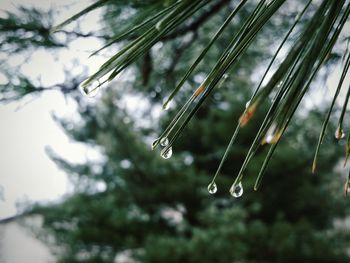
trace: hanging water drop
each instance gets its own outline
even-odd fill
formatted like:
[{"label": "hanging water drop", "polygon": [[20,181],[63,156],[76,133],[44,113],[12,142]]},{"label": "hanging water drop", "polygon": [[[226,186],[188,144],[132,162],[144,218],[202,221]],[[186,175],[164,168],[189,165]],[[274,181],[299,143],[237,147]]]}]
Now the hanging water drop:
[{"label": "hanging water drop", "polygon": [[160,145],[164,147],[168,146],[169,142],[168,138],[166,137],[162,138],[160,141]]},{"label": "hanging water drop", "polygon": [[158,137],[157,139],[153,141],[151,146],[152,148],[152,150],[156,148],[156,146],[160,143],[160,139]]},{"label": "hanging water drop", "polygon": [[166,148],[168,147],[164,148],[161,152],[161,154],[160,154],[163,159],[169,159],[172,155],[172,147]]},{"label": "hanging water drop", "polygon": [[345,133],[344,133],[342,128],[339,126],[338,127],[335,133],[335,137],[338,141],[339,140],[345,137]]},{"label": "hanging water drop", "polygon": [[344,190],[346,197],[350,191],[350,185],[349,180],[347,180],[344,186]]},{"label": "hanging water drop", "polygon": [[99,92],[102,84],[98,81],[97,80],[91,83],[92,84],[85,85],[85,82],[83,82],[79,85],[79,89],[83,95],[91,98],[96,96]]},{"label": "hanging water drop", "polygon": [[163,103],[163,110],[167,111],[170,107],[170,101],[167,101]]},{"label": "hanging water drop", "polygon": [[217,186],[215,182],[211,182],[208,186],[208,192],[211,194],[215,194],[217,191]]},{"label": "hanging water drop", "polygon": [[242,196],[243,194],[243,187],[241,182],[237,185],[232,185],[230,189],[230,193],[233,197],[238,198]]}]

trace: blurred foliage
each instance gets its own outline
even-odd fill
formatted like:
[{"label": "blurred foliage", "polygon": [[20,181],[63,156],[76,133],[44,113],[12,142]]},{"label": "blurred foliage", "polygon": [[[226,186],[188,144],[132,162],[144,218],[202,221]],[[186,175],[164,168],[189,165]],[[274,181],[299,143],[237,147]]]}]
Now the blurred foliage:
[{"label": "blurred foliage", "polygon": [[[311,175],[311,165],[317,133],[322,121],[323,112],[310,111],[296,116],[287,131],[267,172],[260,191],[252,192],[254,181],[265,155],[266,148],[261,149],[249,166],[243,181],[245,194],[239,199],[232,198],[226,189],[237,173],[268,106],[260,108],[256,118],[241,133],[218,179],[218,193],[213,196],[208,194],[206,187],[222,156],[235,124],[256,84],[255,80],[271,54],[270,48],[279,36],[283,35],[293,20],[283,12],[292,12],[286,7],[269,22],[261,34],[240,60],[239,64],[229,70],[227,79],[197,113],[174,148],[174,156],[169,160],[164,160],[150,150],[150,143],[164,128],[194,86],[198,85],[206,75],[231,37],[229,32],[237,30],[243,17],[254,5],[248,4],[240,15],[220,39],[216,48],[211,49],[170,109],[159,117],[161,102],[205,45],[231,10],[231,5],[224,6],[196,29],[183,32],[175,37],[159,42],[148,55],[141,59],[124,74],[131,77],[111,83],[94,104],[87,99],[78,99],[80,122],[69,118],[58,121],[75,141],[84,143],[99,150],[103,156],[102,160],[83,164],[74,164],[50,151],[50,156],[69,176],[75,187],[75,193],[58,204],[33,206],[31,212],[43,215],[44,226],[39,236],[49,244],[61,262],[158,262],[346,262],[350,260],[347,250],[349,246],[349,229],[334,228],[334,221],[347,215],[349,206],[341,191],[343,183],[334,166],[340,158],[338,142],[329,138],[324,141],[318,176]],[[161,7],[166,1],[151,1],[152,5],[144,5],[144,1],[114,1],[105,11],[106,37],[120,28],[112,25],[124,25],[130,16],[137,21],[152,12],[153,5]],[[29,81],[17,87],[35,89]],[[43,49],[52,47],[44,41],[40,45]],[[131,106],[127,98],[139,101]],[[31,92],[22,92],[20,97]]]},{"label": "blurred foliage", "polygon": [[19,7],[18,13],[10,12],[6,12],[5,18],[0,17],[0,50],[8,52],[18,52],[24,49],[31,48],[37,48],[41,47],[50,48],[56,48],[65,46],[57,40],[55,38],[50,32],[50,28],[52,27],[52,12],[45,13],[38,9],[34,8]]},{"label": "blurred foliage", "polygon": [[[54,35],[50,31],[53,24],[54,11],[49,11],[45,12],[37,8],[23,7],[19,6],[17,12],[3,11],[3,17],[0,17],[0,71],[1,77],[6,81],[1,81],[0,86],[0,102],[9,102],[17,100],[29,95],[40,95],[42,92],[55,89],[62,91],[65,95],[76,91],[78,86],[81,81],[81,77],[77,76],[72,77],[67,70],[66,75],[66,81],[52,86],[43,86],[40,80],[22,74],[20,67],[31,59],[31,54],[35,51],[42,49],[50,51],[59,50],[68,46],[68,41],[71,41],[71,35],[83,37],[89,37],[89,34],[85,35],[78,32],[66,32],[64,31],[66,42],[60,40]],[[18,65],[14,66],[9,60],[17,55],[15,60]],[[23,61],[18,64],[17,61]]]}]

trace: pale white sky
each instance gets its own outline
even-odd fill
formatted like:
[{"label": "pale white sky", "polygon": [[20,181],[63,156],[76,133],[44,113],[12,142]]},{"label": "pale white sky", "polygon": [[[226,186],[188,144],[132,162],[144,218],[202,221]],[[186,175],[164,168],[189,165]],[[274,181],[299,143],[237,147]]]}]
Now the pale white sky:
[{"label": "pale white sky", "polygon": [[[60,116],[72,116],[76,111],[76,106],[73,100],[66,100],[60,92],[52,91],[43,94],[35,99],[28,97],[20,101],[7,104],[0,104],[0,119],[1,123],[0,142],[0,196],[5,200],[0,200],[0,218],[10,217],[16,213],[16,202],[25,200],[38,201],[55,200],[70,190],[69,184],[66,175],[56,167],[44,151],[48,145],[63,158],[73,162],[83,162],[90,159],[96,158],[96,154],[82,145],[70,140],[53,120],[50,114],[54,113]],[[12,66],[21,65],[21,71],[28,76],[32,76],[35,79],[39,78],[44,86],[62,82],[64,78],[63,65],[74,74],[78,74],[82,71],[81,67],[73,67],[73,58],[77,60],[88,68],[89,73],[94,72],[106,58],[100,57],[88,58],[90,53],[101,46],[100,40],[92,38],[76,40],[70,44],[69,49],[63,49],[58,53],[41,50],[32,53],[28,63],[23,64],[24,54],[13,55],[8,62]],[[63,12],[59,13],[56,21],[60,22],[71,15],[81,10],[89,1],[82,1],[66,0],[62,1],[34,0],[0,0],[0,17],[5,15],[2,10],[15,11],[17,5],[35,6],[46,10],[52,7]],[[99,17],[98,11],[90,14],[88,19],[84,19],[81,30],[92,30],[99,26],[96,22]],[[0,83],[6,81],[0,71]],[[71,4],[69,10],[61,8],[68,4]],[[1,58],[7,55],[0,53]]]}]

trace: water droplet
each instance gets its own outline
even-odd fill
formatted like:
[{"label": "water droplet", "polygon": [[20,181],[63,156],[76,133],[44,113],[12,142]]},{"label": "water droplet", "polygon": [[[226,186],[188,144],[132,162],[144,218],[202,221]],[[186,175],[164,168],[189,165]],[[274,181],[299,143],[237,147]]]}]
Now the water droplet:
[{"label": "water droplet", "polygon": [[152,145],[152,150],[155,149],[158,144],[159,144],[160,140],[158,137],[157,139],[153,141],[151,147]]},{"label": "water droplet", "polygon": [[243,194],[243,187],[241,182],[237,185],[232,185],[230,189],[230,193],[233,197],[237,198],[242,196]]},{"label": "water droplet", "polygon": [[160,20],[160,21],[156,23],[155,27],[157,31],[161,31],[163,26],[163,20]]},{"label": "water droplet", "polygon": [[350,184],[349,179],[345,182],[344,189],[345,195],[347,196],[350,191]]},{"label": "water droplet", "polygon": [[165,137],[160,140],[160,145],[164,147],[166,147],[169,143],[169,141],[167,137]]},{"label": "water droplet", "polygon": [[163,110],[167,111],[170,107],[170,102],[165,102],[163,105]]},{"label": "water droplet", "polygon": [[250,104],[251,100],[247,101],[247,103],[245,105],[246,108],[248,108]]},{"label": "water droplet", "polygon": [[172,147],[166,148],[168,147],[164,148],[161,152],[161,154],[160,154],[163,159],[169,159],[172,155]]},{"label": "water droplet", "polygon": [[92,84],[87,85],[83,84],[86,82],[82,82],[79,87],[79,89],[83,95],[84,95],[91,98],[96,96],[99,92],[101,88],[101,83],[97,80],[91,83]]},{"label": "water droplet", "polygon": [[335,137],[338,141],[339,140],[345,137],[345,133],[344,133],[342,128],[339,126],[336,131],[335,133]]},{"label": "water droplet", "polygon": [[208,186],[208,192],[211,194],[215,194],[217,191],[217,186],[215,182],[211,182]]}]

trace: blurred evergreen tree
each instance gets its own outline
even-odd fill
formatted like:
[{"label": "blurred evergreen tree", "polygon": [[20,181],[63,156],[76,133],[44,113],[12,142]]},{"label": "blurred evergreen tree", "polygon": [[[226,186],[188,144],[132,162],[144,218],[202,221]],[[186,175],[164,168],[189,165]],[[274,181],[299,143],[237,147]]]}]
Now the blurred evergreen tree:
[{"label": "blurred evergreen tree", "polygon": [[[244,194],[239,200],[231,197],[226,189],[237,173],[262,118],[262,113],[240,135],[217,181],[218,191],[216,195],[209,195],[206,187],[222,156],[229,137],[251,91],[256,86],[254,74],[260,74],[261,68],[271,55],[270,47],[285,32],[293,21],[283,12],[292,13],[286,6],[264,29],[264,37],[256,40],[253,48],[248,49],[238,64],[228,72],[228,77],[192,120],[179,142],[174,147],[174,153],[170,161],[159,158],[159,152],[150,150],[150,144],[164,128],[190,91],[190,87],[199,84],[214,64],[221,51],[230,39],[229,32],[239,29],[240,19],[236,20],[220,39],[217,47],[212,49],[185,86],[183,95],[179,94],[173,106],[158,119],[163,97],[174,88],[176,81],[185,71],[231,10],[229,2],[221,0],[214,11],[208,9],[204,20],[196,27],[180,31],[172,37],[162,41],[125,73],[129,78],[113,82],[94,103],[87,99],[78,98],[80,121],[60,120],[61,124],[73,139],[99,149],[104,157],[100,162],[75,165],[51,151],[49,153],[59,166],[67,172],[75,186],[75,194],[66,198],[62,203],[48,206],[37,205],[30,210],[43,216],[44,226],[41,236],[57,253],[60,262],[125,262],[128,258],[132,262],[299,262],[346,262],[350,260],[347,250],[349,243],[349,230],[334,228],[334,220],[346,216],[348,206],[340,191],[342,183],[334,167],[340,157],[336,141],[330,138],[324,142],[326,151],[322,152],[319,173],[313,177],[310,167],[322,114],[310,110],[306,120],[302,114],[296,116],[283,139],[264,179],[262,187],[258,192],[253,192],[254,181],[263,160],[265,149],[261,150],[248,168],[247,175],[243,180]],[[143,1],[118,1],[105,8],[106,38],[112,32],[123,32],[123,27],[112,26],[132,24],[161,9],[165,1],[151,1],[145,5]],[[41,46],[49,48],[59,45],[52,41],[48,46],[46,37]],[[74,91],[77,86],[65,84],[62,91]],[[252,6],[248,4],[238,18],[244,17]],[[138,101],[137,105],[129,106],[128,97]]]}]

